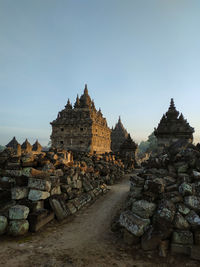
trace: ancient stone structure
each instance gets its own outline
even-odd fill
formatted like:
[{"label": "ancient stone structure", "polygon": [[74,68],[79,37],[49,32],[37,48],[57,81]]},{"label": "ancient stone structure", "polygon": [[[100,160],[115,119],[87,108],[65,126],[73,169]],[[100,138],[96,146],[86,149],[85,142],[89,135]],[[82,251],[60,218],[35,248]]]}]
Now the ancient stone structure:
[{"label": "ancient stone structure", "polygon": [[122,159],[131,160],[135,159],[135,153],[138,146],[137,145],[132,139],[129,133],[128,136],[120,147],[120,154]]},{"label": "ancient stone structure", "polygon": [[112,151],[116,153],[120,151],[120,147],[126,139],[128,137],[128,133],[126,129],[124,127],[121,121],[121,120],[120,116],[117,124],[116,124],[114,129],[112,129],[111,136],[111,147]]},{"label": "ancient stone structure", "polygon": [[157,138],[158,142],[158,146],[161,148],[165,146],[169,146],[172,143],[181,140],[187,141],[188,143],[192,143],[193,139],[194,128],[190,127],[189,123],[184,118],[182,114],[179,115],[179,113],[176,109],[172,98],[171,101],[170,106],[167,112],[163,115],[157,128],[158,129],[155,129],[154,133]]},{"label": "ancient stone structure", "polygon": [[100,109],[97,111],[95,107],[94,101],[92,101],[88,93],[87,85],[85,85],[84,94],[79,98],[78,95],[76,101],[73,108],[69,100],[68,101],[66,106],[62,111],[58,113],[57,119],[51,122],[52,127],[52,131],[51,138],[53,148],[64,149],[74,151],[80,151],[92,153],[102,154],[106,152],[110,152],[110,145],[111,141],[110,136],[110,129],[108,128],[106,120],[103,116]]}]

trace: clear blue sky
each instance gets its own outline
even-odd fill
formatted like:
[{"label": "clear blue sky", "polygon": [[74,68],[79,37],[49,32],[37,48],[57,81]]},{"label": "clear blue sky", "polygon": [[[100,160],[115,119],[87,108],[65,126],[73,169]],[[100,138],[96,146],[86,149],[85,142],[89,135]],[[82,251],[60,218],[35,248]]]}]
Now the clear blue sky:
[{"label": "clear blue sky", "polygon": [[90,95],[95,100],[96,108],[101,107],[103,115],[107,118],[109,127],[114,126],[120,114],[124,125],[137,142],[145,140],[157,125],[163,113],[167,111],[171,97],[173,97],[177,108],[195,129],[195,140],[200,142],[200,11],[200,0],[195,0],[0,0],[0,90],[1,94],[0,109],[0,144],[4,145],[15,135],[20,143],[27,137],[32,144],[37,137],[43,145],[48,143],[51,132],[50,122],[56,118],[58,112],[65,107],[68,97],[74,102],[77,94],[81,94],[87,82]]}]

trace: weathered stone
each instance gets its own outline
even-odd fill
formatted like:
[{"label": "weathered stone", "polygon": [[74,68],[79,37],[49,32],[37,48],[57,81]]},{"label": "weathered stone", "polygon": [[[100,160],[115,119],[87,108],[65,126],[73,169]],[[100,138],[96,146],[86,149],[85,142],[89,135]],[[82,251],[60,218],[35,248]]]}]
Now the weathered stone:
[{"label": "weathered stone", "polygon": [[143,250],[152,250],[156,249],[161,241],[162,237],[162,235],[159,231],[155,231],[155,230],[151,225],[147,231],[146,231],[142,237],[141,242],[141,246]]},{"label": "weathered stone", "polygon": [[188,231],[175,231],[173,232],[172,241],[173,243],[185,245],[192,245],[194,241],[193,240],[193,236],[192,232]]},{"label": "weathered stone", "polygon": [[147,227],[150,223],[150,221],[149,219],[145,219],[141,218],[138,216],[134,214],[130,211],[126,211],[122,213],[121,213],[119,221],[120,225],[124,227],[130,232],[136,236],[142,236]]},{"label": "weathered stone", "polygon": [[61,221],[69,215],[69,211],[66,209],[65,204],[62,200],[63,199],[50,198],[50,204],[58,220]]},{"label": "weathered stone", "polygon": [[7,217],[0,215],[0,235],[4,234],[6,231],[6,230],[8,223]]},{"label": "weathered stone", "polygon": [[9,210],[9,219],[12,220],[22,220],[27,218],[29,213],[29,208],[23,205],[16,205],[12,207]]},{"label": "weathered stone", "polygon": [[173,243],[171,243],[171,253],[174,254],[179,254],[190,255],[191,247],[191,245],[185,245]]},{"label": "weathered stone", "polygon": [[135,201],[132,206],[132,212],[141,217],[147,219],[152,216],[154,211],[156,208],[156,204],[148,202],[149,201],[143,200],[137,200],[139,201]]},{"label": "weathered stone", "polygon": [[123,231],[123,239],[126,244],[131,245],[135,245],[139,243],[140,241],[140,237],[138,237],[132,234],[128,231],[125,229]]},{"label": "weathered stone", "polygon": [[195,228],[200,227],[200,218],[193,210],[189,212],[185,218],[190,224],[191,226]]},{"label": "weathered stone", "polygon": [[199,180],[200,182],[200,172],[196,171],[193,170],[193,175],[195,180]]},{"label": "weathered stone", "polygon": [[187,215],[190,211],[190,209],[182,203],[181,203],[177,204],[178,213],[179,212],[184,215]]},{"label": "weathered stone", "polygon": [[163,193],[165,188],[165,180],[161,178],[156,178],[152,180],[146,180],[145,182],[144,189],[152,192],[156,194]]},{"label": "weathered stone", "polygon": [[48,192],[38,190],[32,189],[31,189],[29,193],[28,198],[29,199],[33,201],[39,201],[37,200],[47,199],[50,195],[50,193]]},{"label": "weathered stone", "polygon": [[27,233],[29,228],[29,222],[26,220],[11,220],[10,222],[9,220],[8,232],[10,235],[15,236],[19,236],[23,235]]},{"label": "weathered stone", "polygon": [[155,215],[154,220],[156,220],[157,223],[162,226],[163,225],[170,225],[172,222],[174,218],[175,212],[175,207],[172,201],[164,200],[160,203]]},{"label": "weathered stone", "polygon": [[30,188],[39,190],[44,191],[50,192],[51,188],[51,182],[46,180],[33,178],[29,178],[28,183],[28,187]]},{"label": "weathered stone", "polygon": [[59,186],[52,188],[50,194],[53,195],[60,195],[61,193],[61,191],[60,186]]},{"label": "weathered stone", "polygon": [[130,194],[132,197],[133,198],[137,198],[142,196],[141,193],[143,189],[143,187],[137,187],[133,184],[131,182],[130,187]]},{"label": "weathered stone", "polygon": [[28,196],[28,188],[26,187],[15,187],[11,189],[11,195],[13,200],[17,200],[25,198]]},{"label": "weathered stone", "polygon": [[179,187],[179,192],[184,196],[188,196],[193,194],[193,188],[191,184],[186,183],[182,183]]},{"label": "weathered stone", "polygon": [[69,210],[71,214],[77,213],[76,212],[77,210],[74,204],[73,203],[68,201],[66,204],[66,206]]},{"label": "weathered stone", "polygon": [[187,221],[180,213],[176,213],[175,217],[174,218],[174,224],[175,228],[182,230],[186,230],[190,228],[190,226]]},{"label": "weathered stone", "polygon": [[143,187],[144,186],[144,182],[145,182],[144,178],[140,177],[137,175],[132,175],[130,178],[130,180],[131,184],[132,184],[139,187]]},{"label": "weathered stone", "polygon": [[188,164],[186,163],[182,163],[180,167],[179,165],[177,172],[178,170],[178,173],[186,173],[188,169]]},{"label": "weathered stone", "polygon": [[200,211],[200,197],[194,196],[188,196],[184,198],[184,203],[190,208],[196,211]]}]

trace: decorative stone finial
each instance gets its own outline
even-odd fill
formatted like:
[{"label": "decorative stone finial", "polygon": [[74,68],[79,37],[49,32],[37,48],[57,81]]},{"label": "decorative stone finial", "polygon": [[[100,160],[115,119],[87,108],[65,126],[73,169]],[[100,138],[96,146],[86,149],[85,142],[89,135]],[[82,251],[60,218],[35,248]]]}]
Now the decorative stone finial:
[{"label": "decorative stone finial", "polygon": [[79,108],[80,106],[80,100],[78,95],[77,93],[76,103],[75,101],[74,108]]},{"label": "decorative stone finial", "polygon": [[72,109],[72,106],[68,97],[67,106],[66,104],[65,108],[70,109]]},{"label": "decorative stone finial", "polygon": [[84,93],[86,95],[88,95],[88,91],[87,84],[85,84]]}]

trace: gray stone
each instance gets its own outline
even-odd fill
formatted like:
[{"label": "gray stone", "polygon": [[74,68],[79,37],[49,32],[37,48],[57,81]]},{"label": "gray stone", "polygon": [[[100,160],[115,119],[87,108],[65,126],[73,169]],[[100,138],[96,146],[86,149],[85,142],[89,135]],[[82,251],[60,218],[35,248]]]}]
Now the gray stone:
[{"label": "gray stone", "polygon": [[23,235],[27,233],[29,228],[29,222],[26,220],[11,220],[9,223],[8,229],[8,233],[13,236],[19,236]]},{"label": "gray stone", "polygon": [[190,211],[190,209],[186,207],[183,203],[181,203],[177,204],[178,213],[179,212],[184,215],[187,215]]},{"label": "gray stone", "polygon": [[190,208],[197,211],[200,211],[200,197],[194,196],[188,196],[184,198],[184,203]]},{"label": "gray stone", "polygon": [[61,221],[65,218],[70,214],[65,205],[63,200],[62,199],[50,198],[50,203],[51,207],[55,213],[56,216],[59,221]]},{"label": "gray stone", "polygon": [[36,201],[44,199],[47,199],[50,195],[50,193],[48,192],[38,190],[32,189],[31,189],[29,193],[28,198],[29,200]]},{"label": "gray stone", "polygon": [[7,224],[8,226],[8,221],[6,217],[5,216],[1,216],[0,214],[0,235],[4,234],[6,232]]},{"label": "gray stone", "polygon": [[193,175],[195,180],[200,180],[200,172],[196,171],[193,170]]},{"label": "gray stone", "polygon": [[60,186],[59,186],[52,188],[52,189],[50,193],[52,195],[60,195],[61,193],[61,191]]},{"label": "gray stone", "polygon": [[179,254],[190,255],[191,247],[191,245],[185,245],[173,243],[171,243],[171,253],[174,254]]},{"label": "gray stone", "polygon": [[130,211],[126,211],[121,213],[119,221],[120,225],[124,227],[130,232],[136,236],[142,236],[147,228],[147,227],[150,223],[150,221],[149,219],[145,219],[141,218],[138,216],[134,214]]},{"label": "gray stone", "polygon": [[145,200],[137,200],[139,201],[135,201],[132,206],[132,212],[141,217],[147,219],[152,216],[154,211],[156,208],[156,204],[149,202]]},{"label": "gray stone", "polygon": [[15,187],[11,189],[11,195],[13,200],[17,200],[25,198],[28,196],[28,188],[26,187]]},{"label": "gray stone", "polygon": [[174,224],[175,228],[182,230],[186,230],[190,228],[190,226],[187,221],[180,213],[176,213],[175,217],[174,218]]},{"label": "gray stone", "polygon": [[195,228],[195,227],[199,227],[200,225],[200,218],[198,214],[196,214],[193,210],[188,213],[188,214],[185,218],[190,224],[191,226]]},{"label": "gray stone", "polygon": [[186,183],[182,183],[179,187],[179,192],[184,196],[188,196],[193,194],[193,188],[191,184]]},{"label": "gray stone", "polygon": [[72,202],[68,202],[67,201],[66,206],[69,210],[71,214],[77,213],[76,212],[77,210],[75,206]]},{"label": "gray stone", "polygon": [[51,182],[49,181],[43,180],[43,179],[29,178],[28,183],[28,187],[32,189],[36,189],[38,190],[50,192],[51,188]]},{"label": "gray stone", "polygon": [[29,208],[23,205],[16,205],[12,207],[9,210],[9,219],[12,220],[22,220],[27,218],[29,213]]},{"label": "gray stone", "polygon": [[175,231],[173,232],[172,241],[173,243],[185,245],[192,245],[194,241],[193,238],[193,236],[192,232],[188,231]]}]

